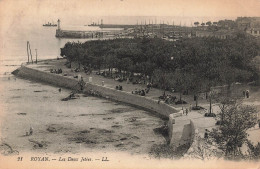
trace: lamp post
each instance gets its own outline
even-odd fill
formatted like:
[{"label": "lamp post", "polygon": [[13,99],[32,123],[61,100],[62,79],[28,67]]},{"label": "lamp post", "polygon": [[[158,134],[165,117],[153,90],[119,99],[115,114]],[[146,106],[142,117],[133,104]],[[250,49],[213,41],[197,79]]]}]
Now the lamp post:
[{"label": "lamp post", "polygon": [[35,49],[36,53],[36,65],[37,63],[37,49]]},{"label": "lamp post", "polygon": [[214,99],[216,95],[216,93],[215,92],[210,90],[209,95],[210,106],[209,110],[209,114],[213,113],[212,106],[212,99]]}]

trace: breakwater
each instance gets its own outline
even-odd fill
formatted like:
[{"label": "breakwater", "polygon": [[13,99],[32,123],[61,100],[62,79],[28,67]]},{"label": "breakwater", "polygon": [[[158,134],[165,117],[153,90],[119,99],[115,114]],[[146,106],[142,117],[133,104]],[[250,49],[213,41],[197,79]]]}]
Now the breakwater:
[{"label": "breakwater", "polygon": [[103,37],[103,33],[102,32],[86,31],[77,31],[67,30],[63,30],[57,29],[56,32],[56,37],[61,38],[98,38]]},{"label": "breakwater", "polygon": [[56,35],[54,35],[58,38],[104,38],[115,37],[121,32],[119,31],[83,31],[69,30],[65,30],[57,29],[56,31]]},{"label": "breakwater", "polygon": [[109,24],[103,24],[98,26],[101,28],[120,28],[127,29],[136,27],[136,25],[123,25]]},{"label": "breakwater", "polygon": [[90,26],[102,28],[118,28],[125,29],[134,28],[138,26],[139,25],[128,25],[122,24],[124,25],[120,24],[98,24],[92,23],[94,24],[86,25],[84,26]]}]

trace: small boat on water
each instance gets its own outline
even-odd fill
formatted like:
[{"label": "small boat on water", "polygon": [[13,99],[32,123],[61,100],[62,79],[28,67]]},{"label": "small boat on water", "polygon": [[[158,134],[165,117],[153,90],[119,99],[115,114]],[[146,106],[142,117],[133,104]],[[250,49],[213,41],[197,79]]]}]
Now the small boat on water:
[{"label": "small boat on water", "polygon": [[92,22],[94,23],[92,23],[88,25],[83,25],[86,26],[92,26],[97,27],[102,25]]},{"label": "small boat on water", "polygon": [[48,22],[48,23],[43,24],[43,26],[47,26],[56,27],[58,25],[53,23]]}]

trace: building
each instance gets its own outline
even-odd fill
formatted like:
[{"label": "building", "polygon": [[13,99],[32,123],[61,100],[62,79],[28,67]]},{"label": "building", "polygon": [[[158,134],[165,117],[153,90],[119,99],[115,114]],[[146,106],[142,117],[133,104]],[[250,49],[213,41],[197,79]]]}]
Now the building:
[{"label": "building", "polygon": [[251,36],[260,37],[260,28],[248,28],[246,31],[247,33],[253,35]]},{"label": "building", "polygon": [[194,36],[199,37],[214,37],[220,39],[225,39],[234,38],[235,36],[233,31],[220,30],[218,31],[196,31],[196,35]]},{"label": "building", "polygon": [[237,26],[239,30],[246,30],[250,28],[260,28],[260,17],[238,17],[236,20]]}]

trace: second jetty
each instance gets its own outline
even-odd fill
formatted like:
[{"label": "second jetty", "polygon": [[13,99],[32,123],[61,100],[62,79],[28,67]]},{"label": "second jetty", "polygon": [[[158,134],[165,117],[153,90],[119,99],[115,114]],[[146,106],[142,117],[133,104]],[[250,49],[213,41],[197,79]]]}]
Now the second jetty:
[{"label": "second jetty", "polygon": [[102,30],[98,31],[87,31],[69,30],[62,30],[60,26],[60,20],[58,20],[58,27],[56,31],[56,37],[59,38],[111,38],[116,37],[122,32],[119,30],[113,30],[106,31]]}]

